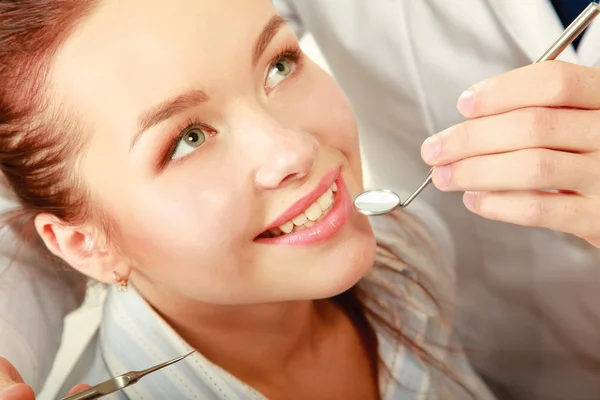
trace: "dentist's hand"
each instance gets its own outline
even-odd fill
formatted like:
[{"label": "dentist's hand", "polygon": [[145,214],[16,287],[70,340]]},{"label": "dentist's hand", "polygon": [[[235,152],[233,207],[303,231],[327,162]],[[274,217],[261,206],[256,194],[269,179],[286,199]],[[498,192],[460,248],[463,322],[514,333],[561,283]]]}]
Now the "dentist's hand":
[{"label": "dentist's hand", "polygon": [[36,398],[32,388],[23,383],[23,380],[12,364],[0,356],[0,400],[32,400]]},{"label": "dentist's hand", "polygon": [[[0,358],[0,400],[35,400],[35,393],[31,387],[23,383],[23,379],[11,363],[7,360],[1,357]],[[91,386],[82,384],[76,386],[69,391],[68,395],[74,394],[89,388]]]},{"label": "dentist's hand", "polygon": [[[429,138],[423,145],[421,153],[424,161],[435,167],[432,179],[436,187],[443,191],[465,191],[464,204],[471,211],[486,218],[522,225],[544,227],[576,235],[600,248],[600,68],[585,67],[556,61],[548,61],[514,70],[476,85],[464,93],[458,101],[458,109],[468,120]],[[540,189],[557,189],[559,193],[543,193]]]}]

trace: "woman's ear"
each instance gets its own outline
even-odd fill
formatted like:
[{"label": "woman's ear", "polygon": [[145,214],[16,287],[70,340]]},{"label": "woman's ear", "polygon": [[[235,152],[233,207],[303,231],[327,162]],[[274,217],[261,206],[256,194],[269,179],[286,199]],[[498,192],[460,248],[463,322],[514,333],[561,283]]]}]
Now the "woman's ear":
[{"label": "woman's ear", "polygon": [[108,243],[105,237],[92,235],[93,231],[67,224],[51,214],[41,213],[36,216],[34,220],[35,228],[50,252],[62,259],[78,271],[98,281],[106,283],[115,283],[113,278],[115,271],[118,276],[127,278],[130,274],[131,268],[129,264],[113,247],[109,248],[98,246],[98,243]]}]

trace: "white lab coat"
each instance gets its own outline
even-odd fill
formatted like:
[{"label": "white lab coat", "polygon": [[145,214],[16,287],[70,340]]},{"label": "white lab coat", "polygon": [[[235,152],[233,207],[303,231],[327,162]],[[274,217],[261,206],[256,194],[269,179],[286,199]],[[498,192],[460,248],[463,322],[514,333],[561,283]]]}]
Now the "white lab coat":
[{"label": "white lab coat", "polygon": [[[429,169],[420,158],[420,146],[425,138],[463,120],[455,108],[458,96],[471,85],[497,74],[532,63],[562,31],[563,27],[549,0],[274,0],[275,5],[299,33],[310,32],[320,47],[330,69],[355,107],[361,127],[361,141],[368,171],[367,184],[370,188],[389,188],[405,193],[414,190],[421,182]],[[444,194],[431,187],[408,208],[423,219],[440,235],[442,221],[450,232],[443,243],[456,265],[459,278],[459,320],[457,324],[463,333],[463,345],[474,350],[471,358],[476,368],[486,377],[506,386],[520,399],[596,399],[600,391],[600,369],[592,370],[593,360],[600,361],[600,266],[598,251],[565,235],[541,229],[526,228],[488,221],[467,212],[461,203],[461,194]],[[586,65],[598,64],[600,57],[600,19],[587,30],[576,54],[573,48],[567,49],[559,59]]]}]

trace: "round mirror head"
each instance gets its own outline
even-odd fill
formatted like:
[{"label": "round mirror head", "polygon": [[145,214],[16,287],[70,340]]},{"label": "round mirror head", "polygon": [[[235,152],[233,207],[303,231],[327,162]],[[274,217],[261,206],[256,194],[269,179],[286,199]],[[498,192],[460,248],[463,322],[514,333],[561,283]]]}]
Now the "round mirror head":
[{"label": "round mirror head", "polygon": [[378,215],[383,215],[391,212],[399,206],[401,202],[401,200],[397,194],[389,190],[381,189],[383,190],[373,190],[364,192],[358,195],[354,200],[354,206],[356,210],[365,215],[371,216]]}]

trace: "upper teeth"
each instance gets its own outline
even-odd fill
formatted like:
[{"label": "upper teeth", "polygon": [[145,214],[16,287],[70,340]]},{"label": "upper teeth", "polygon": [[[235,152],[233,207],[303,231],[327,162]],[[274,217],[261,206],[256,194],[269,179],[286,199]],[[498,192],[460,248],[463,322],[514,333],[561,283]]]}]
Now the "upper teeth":
[{"label": "upper teeth", "polygon": [[274,235],[280,235],[282,232],[286,234],[290,233],[295,229],[293,228],[300,229],[309,228],[313,226],[315,221],[324,216],[325,212],[332,206],[334,197],[333,193],[337,191],[337,186],[334,182],[326,192],[318,198],[316,202],[310,205],[304,212],[293,218],[289,221],[276,228],[271,229],[270,232]]}]

